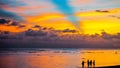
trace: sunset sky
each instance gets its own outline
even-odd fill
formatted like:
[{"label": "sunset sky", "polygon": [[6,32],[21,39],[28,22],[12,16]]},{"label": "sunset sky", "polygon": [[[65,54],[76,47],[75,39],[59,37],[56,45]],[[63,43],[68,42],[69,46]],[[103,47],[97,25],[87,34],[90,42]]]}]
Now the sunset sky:
[{"label": "sunset sky", "polygon": [[[120,28],[119,30],[120,23],[119,25],[120,19],[120,14],[119,16],[120,10],[120,1],[118,0],[110,0],[112,1],[106,0],[63,0],[65,1],[57,0],[35,0],[37,1],[31,0],[1,0],[0,3],[0,17],[3,18],[15,20],[20,22],[20,24],[24,24],[28,27],[26,28],[32,28],[29,26],[37,25],[49,27],[52,27],[56,29],[60,29],[60,30],[68,28],[72,29],[76,29],[76,28],[82,33],[92,34],[96,33],[100,33],[102,31],[100,30],[105,30],[107,32],[111,33],[111,34],[119,32]],[[0,30],[8,30],[14,32],[18,32],[25,29],[16,29],[16,26],[12,27],[13,26],[6,26],[1,24]],[[108,12],[98,12],[95,10],[106,11]],[[10,27],[11,29],[11,30],[9,29]]]},{"label": "sunset sky", "polygon": [[[118,36],[120,32],[120,0],[0,0],[0,28],[1,34],[5,31],[17,33],[23,33],[27,31],[37,31],[41,30],[41,31],[50,33],[49,30],[54,30],[57,35],[61,36],[60,34],[66,33],[71,35],[72,33],[73,35],[77,33],[79,34],[88,35],[96,34],[103,35],[105,32],[105,34],[107,33],[113,36],[113,35],[117,35]],[[119,41],[120,41],[120,40],[116,40]],[[103,34],[102,33],[103,31]]]}]

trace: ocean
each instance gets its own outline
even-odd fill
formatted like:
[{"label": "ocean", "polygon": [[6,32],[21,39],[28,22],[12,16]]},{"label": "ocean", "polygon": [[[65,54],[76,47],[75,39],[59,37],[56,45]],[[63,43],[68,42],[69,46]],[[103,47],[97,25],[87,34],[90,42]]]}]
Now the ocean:
[{"label": "ocean", "polygon": [[101,66],[105,66],[120,65],[120,49],[96,49],[80,48],[12,48],[8,49],[1,49],[0,52],[0,68],[78,68],[82,67],[82,61],[86,62],[84,63],[85,65],[83,66],[87,67],[87,60],[95,60],[95,67]]}]

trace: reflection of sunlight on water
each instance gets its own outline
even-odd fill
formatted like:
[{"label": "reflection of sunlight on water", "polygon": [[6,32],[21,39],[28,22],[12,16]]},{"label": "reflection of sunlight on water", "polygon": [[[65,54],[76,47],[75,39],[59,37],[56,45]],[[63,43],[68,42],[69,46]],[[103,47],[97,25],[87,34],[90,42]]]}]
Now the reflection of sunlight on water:
[{"label": "reflection of sunlight on water", "polygon": [[[119,60],[120,54],[120,50],[119,50],[86,50],[82,52],[86,52],[81,55],[81,56],[87,59],[93,59],[91,60],[95,59],[97,67],[98,66],[103,66],[116,65],[120,65],[120,58]],[[118,53],[119,54],[114,53],[117,51]]]},{"label": "reflection of sunlight on water", "polygon": [[[87,61],[87,59],[91,59],[92,60],[94,59],[96,62],[96,66],[100,66],[115,65],[119,65],[120,63],[120,58],[119,60],[120,54],[120,50],[99,50],[91,49],[93,50],[87,49],[50,49],[36,50],[32,49],[34,50],[27,50],[11,51],[4,51],[0,52],[0,61],[2,61],[2,63],[0,63],[0,67],[7,68],[75,68],[81,66],[81,62],[82,60]],[[85,66],[87,66],[86,63]]]}]

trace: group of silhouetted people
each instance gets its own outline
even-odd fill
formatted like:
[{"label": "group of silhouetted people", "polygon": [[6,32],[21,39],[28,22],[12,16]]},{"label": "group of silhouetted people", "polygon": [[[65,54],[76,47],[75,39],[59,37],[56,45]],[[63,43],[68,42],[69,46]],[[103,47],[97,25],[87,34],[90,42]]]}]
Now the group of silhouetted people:
[{"label": "group of silhouetted people", "polygon": [[85,66],[85,63],[87,63],[87,66],[88,68],[95,67],[95,60],[87,60],[87,62],[83,61],[82,62],[82,68],[86,67]]}]

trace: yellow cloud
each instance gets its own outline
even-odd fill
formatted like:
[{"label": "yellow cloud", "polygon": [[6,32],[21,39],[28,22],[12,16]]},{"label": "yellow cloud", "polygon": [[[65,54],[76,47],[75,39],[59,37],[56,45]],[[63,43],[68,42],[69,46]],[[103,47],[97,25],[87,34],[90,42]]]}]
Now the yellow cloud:
[{"label": "yellow cloud", "polygon": [[56,13],[44,13],[36,16],[32,16],[26,17],[26,20],[29,22],[39,22],[52,19],[58,19],[66,17],[62,14]]},{"label": "yellow cloud", "polygon": [[65,15],[58,13],[47,13],[39,15],[32,17],[26,17],[26,19],[29,23],[28,24],[34,25],[32,24],[36,25],[35,24],[42,26],[49,27],[53,27],[54,29],[63,30],[67,28],[71,29],[75,29],[74,25],[72,24],[71,23],[71,22],[65,19]]},{"label": "yellow cloud", "polygon": [[99,34],[101,33],[101,30],[105,30],[107,32],[111,34],[114,34],[120,32],[120,27],[119,29],[120,25],[119,12],[120,12],[119,8],[115,8],[117,9],[111,9],[106,11],[110,11],[106,13],[102,12],[88,11],[90,12],[86,11],[88,12],[82,12],[77,14],[78,17],[81,17],[81,22],[82,20],[81,24],[81,28],[83,31],[83,33],[88,34],[100,33]]}]

